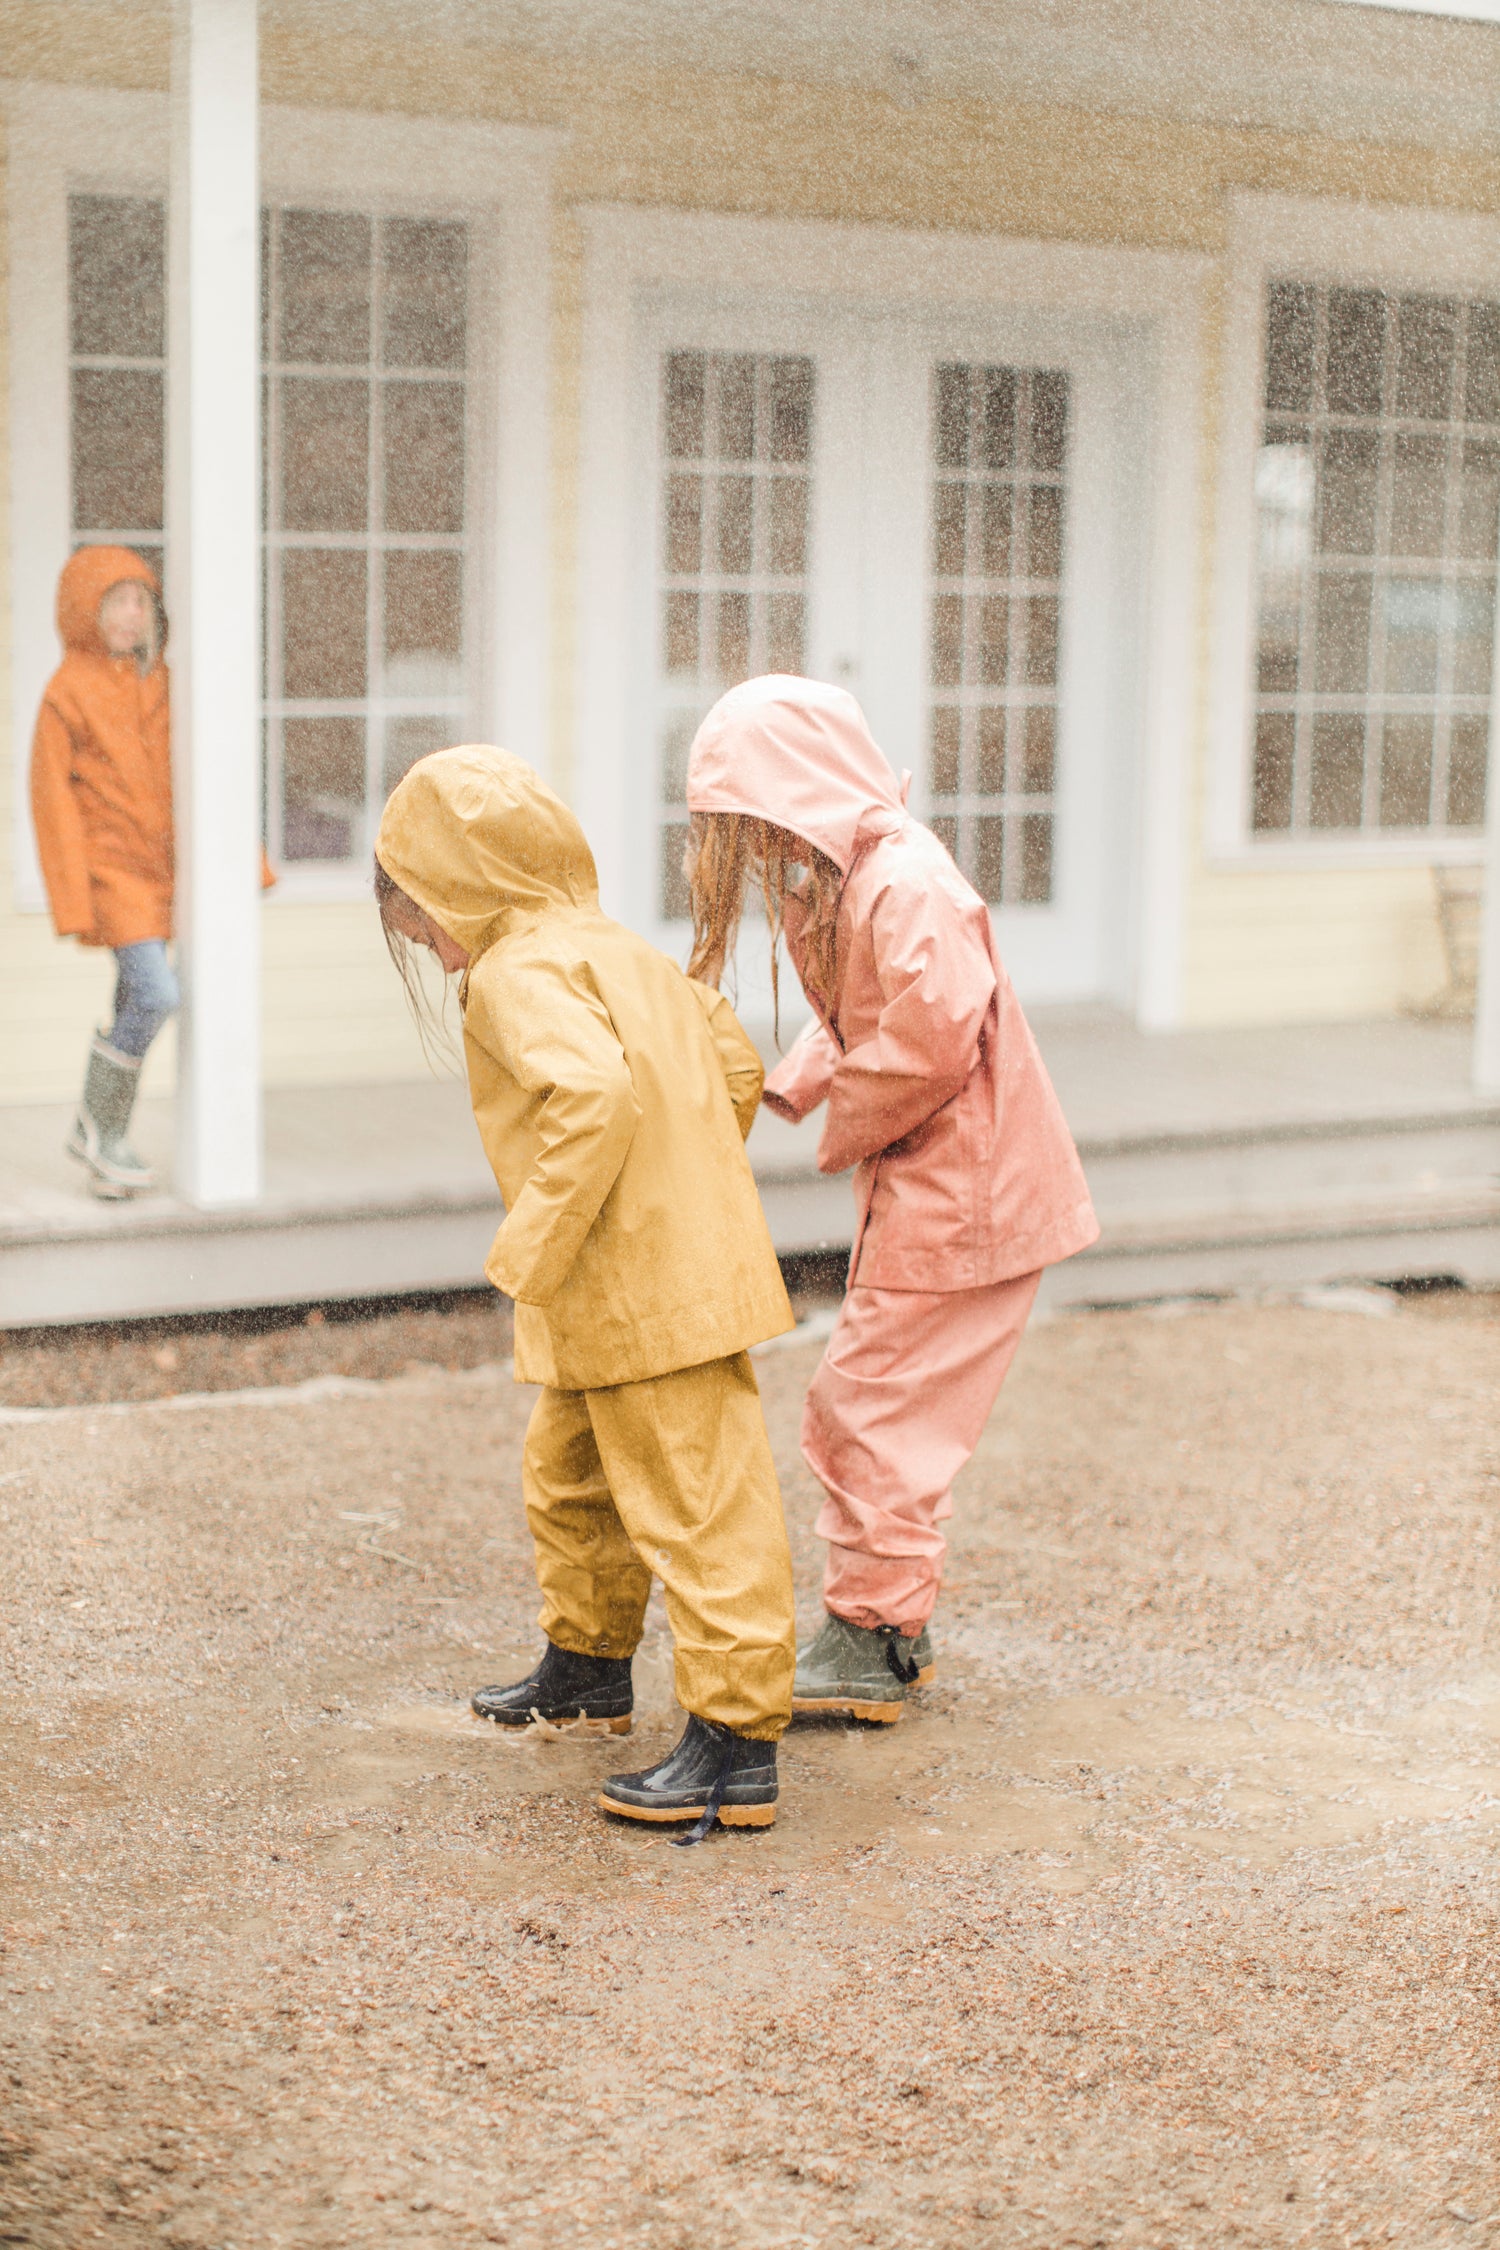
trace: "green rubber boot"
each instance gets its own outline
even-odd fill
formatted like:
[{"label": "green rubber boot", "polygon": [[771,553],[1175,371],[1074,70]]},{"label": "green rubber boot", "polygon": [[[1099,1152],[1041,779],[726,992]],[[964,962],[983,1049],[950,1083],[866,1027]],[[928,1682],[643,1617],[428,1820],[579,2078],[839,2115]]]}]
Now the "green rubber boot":
[{"label": "green rubber boot", "polygon": [[155,1187],[156,1175],[129,1147],[126,1136],[138,1089],[142,1062],[115,1050],[101,1034],[91,1044],[82,1101],[65,1145],[66,1151],[89,1169],[92,1193],[104,1200],[120,1200]]},{"label": "green rubber boot", "polygon": [[797,1652],[792,1701],[794,1713],[836,1713],[876,1722],[893,1723],[900,1718],[907,1687],[919,1676],[912,1666],[913,1645],[895,1627],[863,1628],[829,1612],[815,1638]]},{"label": "green rubber boot", "polygon": [[917,1668],[916,1679],[912,1684],[925,1686],[935,1678],[936,1668],[929,1628],[924,1624],[908,1650],[904,1651]]}]

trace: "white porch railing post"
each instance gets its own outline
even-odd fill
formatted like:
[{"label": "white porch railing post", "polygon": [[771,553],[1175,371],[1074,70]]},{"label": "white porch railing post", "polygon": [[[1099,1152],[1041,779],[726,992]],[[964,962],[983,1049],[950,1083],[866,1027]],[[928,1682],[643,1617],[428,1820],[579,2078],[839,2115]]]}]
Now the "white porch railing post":
[{"label": "white porch railing post", "polygon": [[220,1206],[252,1201],[261,1193],[262,1130],[260,1030],[260,659],[258,35],[257,0],[174,0],[170,229],[168,602],[171,625],[173,761],[176,822],[176,924],[184,1003],[179,1027],[178,1188],[195,1205]]}]

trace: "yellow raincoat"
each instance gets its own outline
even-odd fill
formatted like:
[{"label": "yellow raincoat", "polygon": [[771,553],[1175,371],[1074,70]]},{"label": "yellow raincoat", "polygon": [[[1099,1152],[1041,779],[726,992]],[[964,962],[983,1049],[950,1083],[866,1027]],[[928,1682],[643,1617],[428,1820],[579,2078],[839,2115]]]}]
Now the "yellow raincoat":
[{"label": "yellow raincoat", "polygon": [[780,1500],[747,1348],[794,1325],[743,1143],[759,1103],[762,1065],[727,1002],[600,911],[593,858],[575,818],[523,761],[497,748],[471,746],[436,752],[413,766],[387,803],[375,852],[389,876],[471,957],[461,990],[466,1058],[476,1121],[507,1209],[484,1270],[516,1303],[516,1378],[545,1386],[529,1427],[523,1472],[549,1639],[573,1651],[620,1656],[636,1647],[653,1572],[662,1578],[677,1647],[677,1693],[683,1708],[752,1736],[774,1738],[787,1722],[794,1651],[790,1565]]}]

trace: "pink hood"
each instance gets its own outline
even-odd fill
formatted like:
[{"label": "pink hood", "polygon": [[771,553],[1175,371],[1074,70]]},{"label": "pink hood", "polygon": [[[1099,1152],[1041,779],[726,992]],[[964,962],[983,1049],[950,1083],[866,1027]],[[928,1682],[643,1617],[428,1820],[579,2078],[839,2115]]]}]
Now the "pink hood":
[{"label": "pink hood", "polygon": [[702,721],[690,752],[686,799],[693,813],[732,813],[768,820],[795,833],[830,858],[845,874],[864,843],[901,831],[910,774],[898,778],[874,741],[856,699],[842,689],[791,675],[770,675],[746,681],[719,698]]}]

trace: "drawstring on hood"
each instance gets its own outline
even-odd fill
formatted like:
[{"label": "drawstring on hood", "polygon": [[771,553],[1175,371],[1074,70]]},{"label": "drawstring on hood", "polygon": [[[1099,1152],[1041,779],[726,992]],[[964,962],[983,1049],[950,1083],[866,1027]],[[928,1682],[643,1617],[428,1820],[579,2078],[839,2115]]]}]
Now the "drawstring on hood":
[{"label": "drawstring on hood", "polygon": [[873,739],[858,701],[843,689],[792,675],[768,675],[742,683],[719,698],[702,721],[690,751],[686,801],[693,813],[726,813],[766,820],[791,831],[832,860],[845,875],[866,843],[901,832],[911,774],[896,775]]},{"label": "drawstring on hood", "polygon": [[56,605],[56,628],[66,651],[111,660],[99,628],[99,606],[112,587],[128,580],[143,584],[160,607],[160,585],[156,574],[140,555],[119,546],[82,547],[73,554],[59,576]]},{"label": "drawstring on hood", "polygon": [[592,853],[573,814],[520,757],[489,745],[466,745],[430,753],[408,771],[384,807],[374,854],[391,879],[459,946],[474,958],[484,951],[501,916],[510,910],[597,906],[597,877]]}]

